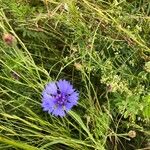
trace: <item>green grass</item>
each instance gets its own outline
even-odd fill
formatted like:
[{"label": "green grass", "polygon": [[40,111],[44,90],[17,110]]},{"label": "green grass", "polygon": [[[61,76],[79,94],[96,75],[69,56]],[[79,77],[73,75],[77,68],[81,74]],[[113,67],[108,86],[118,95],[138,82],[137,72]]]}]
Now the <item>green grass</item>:
[{"label": "green grass", "polygon": [[[150,45],[149,41],[150,37],[150,0],[83,0],[79,1],[75,0],[57,0],[38,0],[34,1],[30,0],[1,0],[0,5],[0,93],[0,149],[5,150],[23,150],[63,150],[115,150],[138,149],[149,149],[150,135],[150,70]],[[57,80],[64,79],[69,80],[80,93],[79,103],[63,118],[55,117],[41,110],[41,94],[44,87],[49,81]],[[15,41],[10,46],[5,42],[3,38],[8,33],[14,36]],[[130,131],[136,132],[136,136],[133,138]]]}]

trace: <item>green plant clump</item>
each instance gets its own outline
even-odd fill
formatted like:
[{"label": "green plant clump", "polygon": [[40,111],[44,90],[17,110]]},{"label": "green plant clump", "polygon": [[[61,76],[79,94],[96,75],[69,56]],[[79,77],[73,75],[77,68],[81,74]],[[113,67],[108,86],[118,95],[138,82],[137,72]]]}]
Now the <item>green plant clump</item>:
[{"label": "green plant clump", "polygon": [[[0,149],[5,150],[107,150],[121,150],[150,149],[150,0],[49,0],[1,0],[0,3]],[[70,81],[79,93],[78,105],[74,107],[65,117],[56,117],[43,111],[41,106],[42,98],[42,91],[47,83],[53,81],[57,81],[63,79]]]}]

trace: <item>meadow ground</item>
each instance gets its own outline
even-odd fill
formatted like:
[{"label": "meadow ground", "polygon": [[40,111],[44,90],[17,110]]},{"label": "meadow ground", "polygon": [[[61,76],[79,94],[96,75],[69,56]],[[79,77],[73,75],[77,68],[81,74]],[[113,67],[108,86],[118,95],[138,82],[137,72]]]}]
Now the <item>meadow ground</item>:
[{"label": "meadow ground", "polygon": [[[137,150],[150,149],[150,47],[150,0],[0,0],[0,149],[3,150]],[[42,93],[47,83],[60,80],[64,79],[70,82],[79,94],[78,104],[71,109],[64,117],[54,116],[42,110]]]}]

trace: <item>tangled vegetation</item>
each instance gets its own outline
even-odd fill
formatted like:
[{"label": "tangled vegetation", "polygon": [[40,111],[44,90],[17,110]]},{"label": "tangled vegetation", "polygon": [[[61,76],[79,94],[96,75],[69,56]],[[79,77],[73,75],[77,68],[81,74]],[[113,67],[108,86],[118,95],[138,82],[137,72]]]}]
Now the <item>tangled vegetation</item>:
[{"label": "tangled vegetation", "polygon": [[[0,3],[0,101],[0,149],[5,150],[63,150],[121,150],[150,149],[150,0],[46,0],[1,0]],[[78,105],[74,107],[65,117],[55,117],[43,111],[41,106],[42,98],[41,94],[46,84],[51,81],[56,81],[60,79],[64,79],[70,81],[79,93]]]}]

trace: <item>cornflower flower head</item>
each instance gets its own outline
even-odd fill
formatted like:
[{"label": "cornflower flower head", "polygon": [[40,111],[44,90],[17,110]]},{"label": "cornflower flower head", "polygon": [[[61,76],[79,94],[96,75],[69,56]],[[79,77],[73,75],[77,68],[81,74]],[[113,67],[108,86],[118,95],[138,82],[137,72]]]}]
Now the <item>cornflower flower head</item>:
[{"label": "cornflower flower head", "polygon": [[78,101],[79,94],[68,81],[64,80],[60,80],[56,82],[52,82],[48,83],[43,91],[42,96],[42,103],[43,111],[47,111],[48,113],[53,115],[56,116],[64,117],[69,110],[75,105],[77,105],[77,101]]}]

